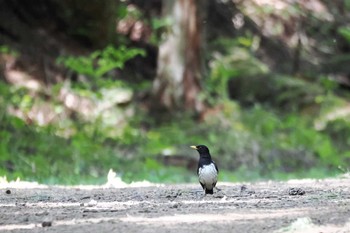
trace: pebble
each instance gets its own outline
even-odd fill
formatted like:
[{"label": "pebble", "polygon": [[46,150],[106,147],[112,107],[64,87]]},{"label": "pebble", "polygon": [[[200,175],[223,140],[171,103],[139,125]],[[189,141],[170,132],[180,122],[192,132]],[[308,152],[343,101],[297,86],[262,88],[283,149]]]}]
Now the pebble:
[{"label": "pebble", "polygon": [[289,195],[304,195],[305,193],[305,191],[303,189],[299,188],[290,188],[289,191]]},{"label": "pebble", "polygon": [[52,225],[52,221],[46,221],[42,222],[42,227],[51,227]]}]

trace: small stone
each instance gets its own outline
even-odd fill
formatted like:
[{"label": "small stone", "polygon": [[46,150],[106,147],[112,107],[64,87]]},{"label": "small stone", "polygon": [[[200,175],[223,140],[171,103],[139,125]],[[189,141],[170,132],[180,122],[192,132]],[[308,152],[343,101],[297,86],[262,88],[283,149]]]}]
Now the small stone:
[{"label": "small stone", "polygon": [[305,191],[303,189],[299,188],[290,188],[289,191],[289,195],[304,195],[305,193]]},{"label": "small stone", "polygon": [[88,208],[89,207],[93,207],[97,205],[97,201],[92,199],[93,200],[89,200],[91,201],[87,203]]},{"label": "small stone", "polygon": [[220,198],[220,199],[224,198],[225,195],[223,193],[219,192],[215,194],[214,197],[215,198]]},{"label": "small stone", "polygon": [[52,225],[52,221],[46,221],[42,222],[42,227],[51,227]]},{"label": "small stone", "polygon": [[242,185],[240,188],[240,191],[243,192],[247,190],[247,186],[246,185]]},{"label": "small stone", "polygon": [[45,216],[49,214],[49,212],[47,211],[41,211],[43,212],[39,212],[35,213],[35,216]]},{"label": "small stone", "polygon": [[6,192],[6,194],[11,194],[11,190],[9,189],[7,189]]}]

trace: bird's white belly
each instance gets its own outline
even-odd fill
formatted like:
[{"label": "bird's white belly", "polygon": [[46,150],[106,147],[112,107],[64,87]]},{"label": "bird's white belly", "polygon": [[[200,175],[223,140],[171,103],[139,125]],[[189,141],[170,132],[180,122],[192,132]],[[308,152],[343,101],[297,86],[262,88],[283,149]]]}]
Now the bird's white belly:
[{"label": "bird's white belly", "polygon": [[212,189],[214,185],[217,181],[217,171],[214,164],[208,164],[210,165],[205,165],[201,168],[199,168],[198,174],[200,183],[204,184],[207,189]]}]

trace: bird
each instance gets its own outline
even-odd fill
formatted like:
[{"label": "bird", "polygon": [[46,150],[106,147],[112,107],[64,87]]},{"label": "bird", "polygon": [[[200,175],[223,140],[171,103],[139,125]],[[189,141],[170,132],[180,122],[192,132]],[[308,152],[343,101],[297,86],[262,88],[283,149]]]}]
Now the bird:
[{"label": "bird", "polygon": [[199,182],[205,192],[205,196],[207,194],[213,194],[213,190],[216,185],[218,179],[218,175],[219,171],[217,166],[215,162],[212,160],[211,155],[207,146],[203,145],[198,145],[196,146],[191,146],[191,148],[197,150],[200,156],[198,163],[197,171],[198,179],[199,177]]}]

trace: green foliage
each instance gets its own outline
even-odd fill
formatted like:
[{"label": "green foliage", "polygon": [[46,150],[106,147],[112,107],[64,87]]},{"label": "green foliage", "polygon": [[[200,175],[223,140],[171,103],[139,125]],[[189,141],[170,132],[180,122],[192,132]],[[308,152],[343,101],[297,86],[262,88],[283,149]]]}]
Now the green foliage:
[{"label": "green foliage", "polygon": [[182,168],[178,167],[166,167],[158,162],[156,159],[148,158],[135,163],[133,167],[129,165],[130,170],[125,172],[123,175],[123,179],[127,182],[131,182],[137,180],[143,180],[145,179],[152,182],[159,183],[170,183],[189,182],[193,182],[196,180],[192,172],[186,171]]},{"label": "green foliage", "polygon": [[349,44],[350,42],[350,28],[348,27],[342,27],[338,28],[338,33],[346,39]]},{"label": "green foliage", "polygon": [[5,54],[10,55],[16,57],[19,55],[18,51],[15,50],[6,45],[0,45],[0,54]]},{"label": "green foliage", "polygon": [[168,17],[169,18],[159,18],[161,19],[157,18],[152,18],[151,24],[153,29],[156,30],[157,30],[167,27],[171,26],[173,22],[172,23],[172,19]]},{"label": "green foliage", "polygon": [[132,5],[128,5],[121,2],[120,2],[116,10],[116,15],[119,20],[122,19],[128,18],[132,19],[137,20],[142,18],[143,14],[140,10],[140,9]]},{"label": "green foliage", "polygon": [[344,0],[344,2],[346,10],[350,10],[350,0]]},{"label": "green foliage", "polygon": [[[314,83],[308,82],[304,78],[271,73],[268,66],[258,59],[255,54],[260,45],[259,37],[247,32],[234,38],[220,38],[208,45],[209,75],[204,84],[206,91],[201,98],[208,100],[212,106],[219,107],[220,111],[202,122],[194,121],[192,117],[183,113],[162,123],[156,121],[140,109],[139,103],[132,103],[123,109],[111,104],[113,111],[111,115],[122,115],[119,125],[110,124],[101,116],[86,120],[79,116],[74,115],[75,119],[65,118],[56,123],[42,127],[10,115],[7,110],[9,106],[27,113],[41,97],[34,99],[31,93],[25,89],[0,84],[0,176],[6,175],[10,179],[21,178],[47,183],[105,183],[108,170],[112,168],[127,182],[145,179],[154,182],[192,182],[196,180],[195,170],[188,170],[182,167],[164,166],[161,159],[164,154],[188,156],[190,158],[197,158],[197,154],[187,146],[194,144],[205,144],[209,146],[214,157],[220,168],[220,181],[254,180],[271,178],[278,179],[298,178],[308,176],[320,178],[340,172],[337,167],[348,164],[350,157],[350,142],[347,136],[350,132],[350,122],[342,118],[328,119],[327,114],[345,106],[344,102],[332,94],[338,87],[335,81],[326,76],[317,76]],[[72,57],[62,57],[57,60],[70,70],[88,78],[88,85],[81,83],[78,95],[92,98],[95,102],[104,101],[105,90],[112,87],[122,87],[127,89],[138,90],[152,86],[151,82],[137,83],[128,86],[112,78],[111,71],[124,68],[125,62],[137,56],[145,56],[143,49],[107,46],[86,56]],[[142,12],[136,8],[120,3],[116,13],[118,20],[142,20]],[[158,44],[162,31],[172,23],[170,18],[152,18],[149,23],[153,29],[151,43]],[[243,98],[229,99],[229,90],[233,82]],[[299,13],[297,6],[286,8],[285,21]],[[346,40],[350,42],[350,31],[348,27],[340,27],[337,32]],[[283,33],[283,26],[280,21],[270,32],[273,36]],[[65,112],[64,106],[53,97],[54,106],[57,112]],[[0,54],[15,54],[8,46],[0,46]],[[261,14],[271,14],[275,11],[269,6],[261,9]],[[63,84],[58,84],[53,90],[52,97],[58,93]],[[336,59],[348,61],[348,55]],[[315,127],[318,120],[322,123],[322,127]],[[78,30],[78,34],[83,35],[87,32]],[[110,122],[116,118],[108,116]],[[123,115],[127,110],[133,113]],[[315,113],[308,108],[316,108]]]},{"label": "green foliage", "polygon": [[217,95],[224,98],[227,98],[227,91],[228,81],[239,76],[245,76],[260,75],[268,73],[268,67],[264,64],[254,57],[251,51],[256,49],[257,44],[259,43],[256,38],[249,36],[244,37],[239,37],[234,40],[230,40],[222,39],[215,42],[213,46],[220,51],[222,48],[226,48],[220,53],[215,53],[211,59],[210,64],[211,73],[206,83],[209,93]]},{"label": "green foliage", "polygon": [[154,45],[159,45],[164,38],[165,38],[164,33],[173,23],[173,19],[170,17],[164,17],[162,18],[152,18],[150,22],[150,25],[152,29],[152,33],[149,40],[150,40],[150,43]]},{"label": "green foliage", "polygon": [[[73,121],[68,119],[44,127],[26,123],[17,117],[9,116],[6,112],[7,104],[25,110],[29,105],[27,99],[28,93],[22,89],[8,88],[4,83],[0,88],[1,93],[0,101],[1,105],[0,144],[0,177],[5,175],[10,179],[20,178],[47,183],[61,183],[68,184],[105,182],[108,170],[112,168],[127,182],[146,179],[155,182],[192,182],[196,180],[195,170],[189,171],[182,167],[166,167],[159,160],[164,153],[197,157],[196,152],[190,149],[189,145],[202,143],[208,145],[221,170],[220,181],[260,180],[266,178],[283,179],[310,176],[318,178],[336,174],[338,166],[343,166],[349,158],[350,141],[346,137],[350,131],[350,122],[337,120],[328,122],[323,130],[315,130],[313,118],[295,113],[281,114],[268,107],[259,104],[244,109],[238,104],[230,100],[221,101],[222,108],[219,114],[201,123],[195,123],[189,115],[183,114],[179,117],[175,117],[162,124],[153,120],[140,110],[136,110],[134,116],[128,119],[122,128],[112,130],[99,119],[87,122],[81,119]],[[68,136],[60,136],[66,131],[70,132]],[[329,104],[326,100],[320,104]]]},{"label": "green foliage", "polygon": [[[251,130],[254,135],[258,136],[258,141],[263,144],[262,147],[268,149],[262,153],[262,156],[269,157],[271,153],[277,150],[280,154],[276,156],[295,156],[292,158],[281,158],[275,157],[276,162],[271,163],[282,167],[289,166],[289,164],[280,164],[279,162],[291,163],[289,162],[300,160],[300,165],[304,164],[304,166],[311,162],[312,165],[325,164],[331,165],[335,167],[342,163],[342,156],[329,135],[320,132],[313,128],[312,121],[310,119],[293,114],[288,114],[287,116],[280,118],[271,112],[267,112],[260,107],[254,107],[244,119],[246,125],[252,126]],[[270,168],[276,170],[277,166]]]},{"label": "green foliage", "polygon": [[88,56],[72,57],[73,56],[59,58],[58,61],[59,63],[63,63],[66,67],[79,74],[83,74],[93,78],[99,78],[103,76],[110,71],[114,69],[123,69],[125,62],[139,55],[145,56],[144,50],[136,48],[128,48],[124,46],[120,46],[118,49],[112,46],[108,46],[102,50],[98,50],[92,53]]}]

